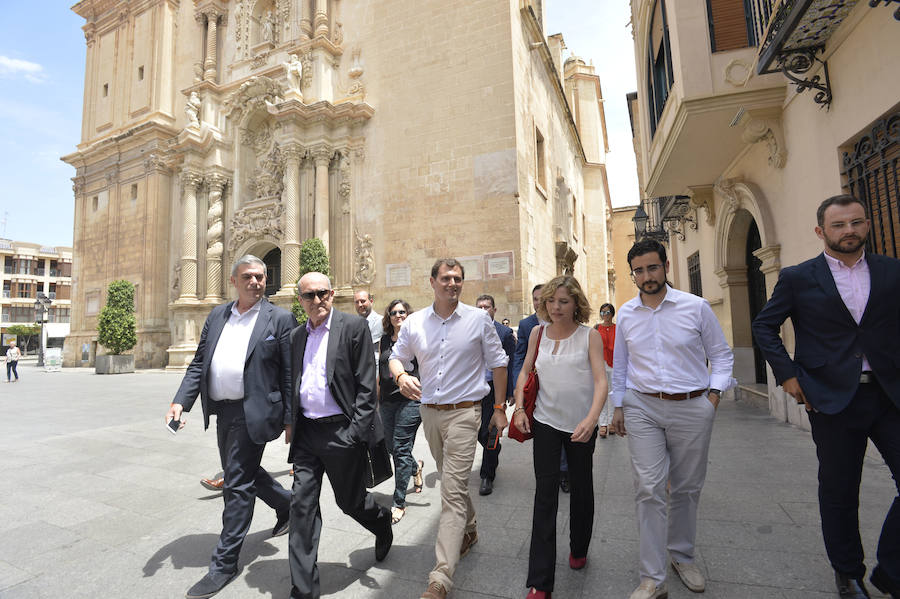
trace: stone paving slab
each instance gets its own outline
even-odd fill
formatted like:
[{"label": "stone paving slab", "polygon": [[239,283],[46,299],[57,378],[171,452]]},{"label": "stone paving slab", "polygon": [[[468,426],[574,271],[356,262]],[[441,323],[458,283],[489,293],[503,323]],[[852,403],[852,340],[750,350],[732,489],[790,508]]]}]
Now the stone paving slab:
[{"label": "stone paving slab", "polygon": [[[214,431],[203,431],[199,405],[188,417],[188,426],[174,437],[163,429],[163,414],[182,377],[157,370],[100,377],[87,368],[47,373],[23,362],[20,383],[0,385],[0,401],[16,402],[14,416],[0,421],[0,465],[4,492],[0,494],[0,597],[10,599],[103,597],[178,598],[204,574],[221,525],[221,494],[205,491],[198,480],[219,470]],[[784,424],[751,407],[723,401],[715,424],[707,480],[700,507],[697,562],[708,577],[707,599],[815,599],[836,596],[821,537],[816,499],[817,462],[809,434]],[[384,563],[374,562],[374,538],[336,508],[328,482],[322,492],[323,530],[319,559],[323,596],[346,598],[418,598],[434,560],[433,547],[440,507],[439,484],[423,434],[418,435],[414,455],[426,462],[424,493],[409,495],[407,515],[396,527],[394,546]],[[587,568],[578,572],[568,569],[568,496],[561,494],[557,521],[556,596],[563,598],[626,598],[637,583],[637,535],[627,443],[622,438],[598,440],[594,458],[595,520]],[[458,567],[451,599],[513,598],[524,597],[534,484],[530,445],[506,440],[493,495],[477,496],[480,453],[469,481],[479,518],[479,542]],[[241,555],[242,574],[216,597],[265,597],[288,599],[287,537],[269,537],[275,515],[260,502]],[[877,452],[869,451],[862,483],[860,518],[865,549],[873,557],[882,519],[897,491]],[[278,439],[268,446],[263,465],[286,486],[289,482],[285,445]],[[670,575],[669,594],[674,599],[697,597]],[[378,501],[389,506],[392,480],[374,489]]]}]

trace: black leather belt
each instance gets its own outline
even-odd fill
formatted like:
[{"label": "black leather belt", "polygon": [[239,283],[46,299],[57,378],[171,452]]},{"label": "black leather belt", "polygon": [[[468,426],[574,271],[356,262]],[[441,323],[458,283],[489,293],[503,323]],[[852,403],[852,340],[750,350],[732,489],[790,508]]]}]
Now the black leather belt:
[{"label": "black leather belt", "polygon": [[874,375],[871,371],[864,371],[860,373],[860,378],[859,380],[860,384],[865,384],[877,382]]},{"label": "black leather belt", "polygon": [[336,415],[319,418],[313,419],[309,419],[313,422],[323,424],[333,423],[340,422],[345,422],[349,419],[343,414]]}]

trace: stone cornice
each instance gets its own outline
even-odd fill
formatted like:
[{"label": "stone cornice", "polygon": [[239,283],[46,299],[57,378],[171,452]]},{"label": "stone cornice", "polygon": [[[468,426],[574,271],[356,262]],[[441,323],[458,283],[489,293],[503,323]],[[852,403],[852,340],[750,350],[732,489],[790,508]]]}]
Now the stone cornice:
[{"label": "stone cornice", "polygon": [[335,125],[352,124],[362,124],[371,119],[375,112],[374,108],[366,103],[342,103],[335,105],[325,101],[320,101],[310,105],[304,104],[294,98],[268,107],[268,112],[281,121],[288,120],[304,125],[326,121]]},{"label": "stone cornice", "polygon": [[95,162],[103,158],[108,154],[124,152],[133,147],[141,145],[153,140],[161,142],[167,142],[178,134],[179,130],[173,126],[155,121],[149,121],[113,136],[107,136],[101,139],[85,144],[80,144],[77,151],[61,157],[62,161],[77,167],[79,163]]}]

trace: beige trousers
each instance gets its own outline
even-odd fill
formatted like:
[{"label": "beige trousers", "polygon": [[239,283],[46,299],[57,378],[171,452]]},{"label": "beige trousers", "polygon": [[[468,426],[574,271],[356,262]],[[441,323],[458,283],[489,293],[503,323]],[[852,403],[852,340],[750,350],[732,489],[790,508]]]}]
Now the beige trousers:
[{"label": "beige trousers", "polygon": [[476,527],[475,510],[468,492],[468,480],[473,465],[477,445],[477,436],[481,420],[480,403],[470,408],[443,411],[421,406],[422,427],[441,478],[441,512],[435,548],[436,564],[429,576],[429,583],[438,582],[449,591],[452,586],[452,578],[460,556],[460,550],[464,533],[474,531]]}]

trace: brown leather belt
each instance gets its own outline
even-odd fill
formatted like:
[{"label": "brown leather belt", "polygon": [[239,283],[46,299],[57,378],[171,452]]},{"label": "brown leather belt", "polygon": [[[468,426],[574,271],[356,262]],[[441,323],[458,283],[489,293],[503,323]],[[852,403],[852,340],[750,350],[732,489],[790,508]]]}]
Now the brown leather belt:
[{"label": "brown leather belt", "polygon": [[641,394],[664,400],[679,401],[695,398],[707,393],[707,389],[700,389],[695,391],[671,394],[663,392],[637,392]]},{"label": "brown leather belt", "polygon": [[471,408],[476,405],[480,405],[481,401],[464,401],[453,404],[421,404],[427,407],[442,411],[462,409]]}]

